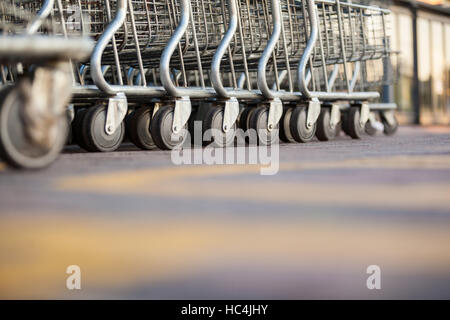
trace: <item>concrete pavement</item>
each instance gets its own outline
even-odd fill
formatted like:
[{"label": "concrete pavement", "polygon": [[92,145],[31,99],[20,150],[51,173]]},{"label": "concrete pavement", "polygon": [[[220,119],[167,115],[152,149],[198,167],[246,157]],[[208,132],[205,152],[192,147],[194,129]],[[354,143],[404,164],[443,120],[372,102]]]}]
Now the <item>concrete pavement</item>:
[{"label": "concrete pavement", "polygon": [[[173,166],[168,152],[142,152],[128,146],[113,154],[88,154],[70,147],[51,168],[38,172],[14,172],[0,165],[0,298],[218,298],[450,298],[450,132],[449,128],[415,128],[405,127],[394,137],[377,136],[355,141],[342,137],[333,142],[302,145],[282,145],[280,151],[280,173],[274,176],[260,176],[258,166]],[[82,269],[82,291],[68,291],[65,286],[66,267],[75,264]],[[366,287],[368,265],[380,265],[382,272],[382,291],[370,291]]]}]

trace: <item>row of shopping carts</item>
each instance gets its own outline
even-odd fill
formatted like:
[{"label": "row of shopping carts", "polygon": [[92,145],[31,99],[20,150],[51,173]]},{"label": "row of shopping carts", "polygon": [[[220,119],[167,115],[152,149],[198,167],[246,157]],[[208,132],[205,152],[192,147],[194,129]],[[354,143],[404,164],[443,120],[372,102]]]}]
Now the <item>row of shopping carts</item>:
[{"label": "row of shopping carts", "polygon": [[[39,24],[28,23],[26,29],[50,40],[65,40],[64,54],[73,82],[70,91],[72,140],[88,151],[115,152],[126,136],[138,147],[148,150],[157,148],[168,150],[184,145],[189,136],[210,133],[209,142],[219,147],[233,145],[237,130],[254,131],[256,135],[255,143],[268,145],[280,142],[309,142],[316,136],[321,140],[332,140],[342,130],[355,139],[372,130],[377,117],[384,125],[385,133],[392,134],[397,128],[394,104],[378,103],[381,91],[392,80],[390,66],[389,10],[337,0],[54,0],[45,0],[43,4],[35,0],[6,0],[0,5],[2,40],[18,38],[11,30],[22,24],[23,16],[10,14],[11,9],[36,13]],[[17,81],[18,69],[26,67],[36,76],[36,58],[26,65],[21,58],[2,67],[2,83],[8,88]],[[26,129],[30,124],[26,121],[19,127],[15,119],[2,117],[0,147],[7,160],[22,167],[33,167],[25,161],[17,161],[3,141],[3,127]],[[95,45],[89,61],[80,62],[88,46],[76,48],[70,45],[84,37],[94,39]],[[24,53],[36,57],[39,47],[45,52],[58,46],[41,42],[33,51],[25,49]],[[19,141],[14,150],[39,159],[41,154],[29,154],[30,146]],[[4,110],[11,90],[4,88],[1,101]],[[195,132],[195,121],[202,123],[201,132]]]}]

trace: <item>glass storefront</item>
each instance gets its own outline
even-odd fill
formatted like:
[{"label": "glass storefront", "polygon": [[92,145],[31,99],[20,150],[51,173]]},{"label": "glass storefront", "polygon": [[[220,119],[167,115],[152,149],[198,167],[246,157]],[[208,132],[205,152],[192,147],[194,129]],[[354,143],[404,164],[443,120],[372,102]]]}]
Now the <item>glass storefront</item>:
[{"label": "glass storefront", "polygon": [[393,66],[397,74],[397,81],[394,89],[395,99],[401,112],[410,116],[413,110],[412,97],[413,73],[413,47],[412,18],[409,14],[401,13],[393,13],[392,18],[392,48],[395,53],[393,60]]},{"label": "glass storefront", "polygon": [[[450,124],[450,16],[446,14],[432,13],[418,9],[417,18],[418,69],[420,104],[420,120],[422,124]],[[414,19],[411,9],[395,5],[393,9],[391,37],[393,51],[398,52],[398,56],[393,58],[393,65],[397,75],[397,82],[394,88],[395,98],[405,122],[412,122],[414,118],[414,97],[413,93],[414,83],[414,42],[413,27]]]}]

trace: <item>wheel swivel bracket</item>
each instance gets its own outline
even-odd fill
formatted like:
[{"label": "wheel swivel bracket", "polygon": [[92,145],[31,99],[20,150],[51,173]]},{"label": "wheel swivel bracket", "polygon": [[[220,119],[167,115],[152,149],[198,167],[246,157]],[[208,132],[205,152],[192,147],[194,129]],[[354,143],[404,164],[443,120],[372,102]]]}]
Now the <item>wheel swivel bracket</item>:
[{"label": "wheel swivel bracket", "polygon": [[124,119],[127,113],[128,109],[127,96],[123,93],[119,93],[115,96],[110,98],[108,102],[107,113],[105,128],[105,132],[109,135],[113,135],[120,126]]},{"label": "wheel swivel bracket", "polygon": [[341,112],[340,108],[341,108],[339,104],[332,104],[331,106],[330,125],[333,130],[336,128],[341,121]]},{"label": "wheel swivel bracket", "polygon": [[223,127],[223,131],[226,133],[230,131],[230,130],[236,122],[239,115],[239,103],[237,99],[233,97],[234,98],[227,99],[225,102],[224,110]]},{"label": "wheel swivel bracket", "polygon": [[73,123],[73,122],[75,118],[75,109],[73,104],[69,104],[67,107],[66,114],[67,112],[67,117],[69,121],[70,124]]},{"label": "wheel swivel bracket", "polygon": [[270,101],[268,120],[268,123],[267,128],[269,132],[273,131],[276,127],[280,121],[283,114],[283,105],[282,101],[278,98],[276,98]]},{"label": "wheel swivel bracket", "polygon": [[360,124],[363,128],[370,119],[370,108],[368,103],[362,103],[361,105],[360,120]]},{"label": "wheel swivel bracket", "polygon": [[317,121],[320,115],[321,109],[321,104],[319,100],[315,98],[314,98],[309,102],[308,106],[307,117],[307,126],[308,128],[312,128]]},{"label": "wheel swivel bracket", "polygon": [[174,134],[177,134],[181,132],[181,131],[185,126],[189,119],[191,115],[192,109],[192,105],[189,97],[183,97],[175,99],[174,117],[172,126],[172,130]]},{"label": "wheel swivel bracket", "polygon": [[390,126],[394,126],[396,125],[395,112],[394,110],[390,110],[388,111],[384,111],[383,113],[383,117]]}]

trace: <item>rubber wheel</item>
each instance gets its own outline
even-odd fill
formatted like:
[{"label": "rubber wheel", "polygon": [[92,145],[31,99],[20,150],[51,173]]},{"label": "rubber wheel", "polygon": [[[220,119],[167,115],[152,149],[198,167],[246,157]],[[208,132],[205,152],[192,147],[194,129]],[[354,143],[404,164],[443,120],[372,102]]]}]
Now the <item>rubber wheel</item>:
[{"label": "rubber wheel", "polygon": [[249,127],[256,131],[257,136],[259,144],[268,146],[273,145],[279,143],[279,123],[273,130],[269,131],[267,127],[269,114],[269,108],[265,106],[262,106],[255,109],[251,114],[249,121]]},{"label": "rubber wheel", "polygon": [[384,134],[388,136],[392,136],[393,135],[397,132],[399,128],[399,124],[398,120],[396,116],[394,116],[395,122],[395,124],[394,125],[390,125],[386,119],[383,114],[381,115],[383,126],[384,124]]},{"label": "rubber wheel", "polygon": [[67,119],[68,125],[67,140],[66,138],[65,145],[68,146],[69,146],[73,144],[73,141],[72,126],[70,122],[70,119]]},{"label": "rubber wheel", "polygon": [[0,157],[9,165],[15,168],[24,169],[39,169],[47,167],[55,161],[64,147],[67,138],[68,126],[67,116],[64,112],[57,121],[55,128],[58,132],[57,137],[50,148],[37,145],[31,141],[26,135],[21,113],[20,99],[18,98],[19,92],[15,87],[7,87],[0,92]]},{"label": "rubber wheel", "polygon": [[207,140],[204,144],[219,148],[233,146],[236,134],[236,122],[233,126],[226,134],[223,130],[224,107],[210,107],[205,116],[203,123],[203,137]]},{"label": "rubber wheel", "polygon": [[368,121],[365,126],[365,133],[370,136],[374,136],[377,134],[377,130],[373,125],[372,127],[372,123],[369,121]]},{"label": "rubber wheel", "polygon": [[129,139],[135,146],[143,150],[152,150],[156,149],[156,144],[155,144],[151,135],[150,126],[153,110],[153,108],[149,107],[141,107],[141,108],[134,110],[129,116],[127,123],[127,131]]},{"label": "rubber wheel", "polygon": [[351,107],[348,113],[346,123],[346,131],[351,138],[356,139],[361,139],[363,135],[365,132],[365,125],[363,126],[361,125],[360,120],[360,108],[358,107]]},{"label": "rubber wheel", "polygon": [[290,128],[290,124],[293,108],[289,108],[285,109],[284,113],[280,122],[280,140],[286,143],[294,143],[296,142],[292,135]]},{"label": "rubber wheel", "polygon": [[[199,142],[195,141],[196,134],[195,129],[196,131],[196,122],[201,122],[203,126],[203,122],[202,120],[198,118],[199,116],[199,108],[195,108],[197,109],[193,109],[192,113],[190,119],[189,117],[188,126],[189,138],[192,146],[197,147],[202,147],[203,143],[202,145],[203,136],[200,137]],[[202,135],[202,133],[203,127],[202,127],[200,131],[201,132],[196,133]]]},{"label": "rubber wheel", "polygon": [[241,113],[240,114],[238,124],[239,128],[243,130],[246,133],[249,128],[249,124],[250,118],[252,114],[255,109],[254,107],[245,107]]},{"label": "rubber wheel", "polygon": [[107,113],[107,107],[103,105],[97,106],[89,109],[84,117],[82,124],[82,130],[81,134],[84,146],[87,151],[94,152],[112,152],[117,150],[123,142],[125,131],[125,125],[123,121],[113,135],[108,135],[105,130],[105,126]]},{"label": "rubber wheel", "polygon": [[83,131],[82,126],[83,121],[87,113],[88,109],[81,109],[76,112],[74,121],[72,123],[72,144],[76,144],[82,148],[86,150],[86,145],[84,142],[82,131]]},{"label": "rubber wheel", "polygon": [[332,128],[331,123],[331,113],[330,109],[322,109],[317,123],[317,130],[316,134],[317,138],[321,141],[329,141],[333,140],[337,137],[339,129],[339,124],[338,126],[337,124],[335,128]]},{"label": "rubber wheel", "polygon": [[293,111],[291,117],[290,124],[290,128],[292,135],[296,142],[302,143],[306,143],[311,142],[314,138],[316,133],[317,127],[317,122],[310,128],[307,127],[307,107],[296,107]]},{"label": "rubber wheel", "polygon": [[134,109],[136,110],[129,111],[125,117],[123,121],[124,121],[125,127],[125,131],[124,136],[123,143],[128,142],[132,142],[130,139],[129,134],[129,130],[130,126],[129,123],[133,113],[138,109]]},{"label": "rubber wheel", "polygon": [[348,112],[346,112],[342,114],[341,121],[341,129],[344,133],[344,134],[348,136],[350,135],[347,129],[348,125]]},{"label": "rubber wheel", "polygon": [[174,115],[174,108],[171,106],[161,106],[158,110],[154,115],[151,121],[150,128],[153,139],[157,147],[162,150],[172,150],[178,146],[184,144],[188,132],[187,125],[181,130],[179,134],[175,135],[172,130],[173,121]]}]

